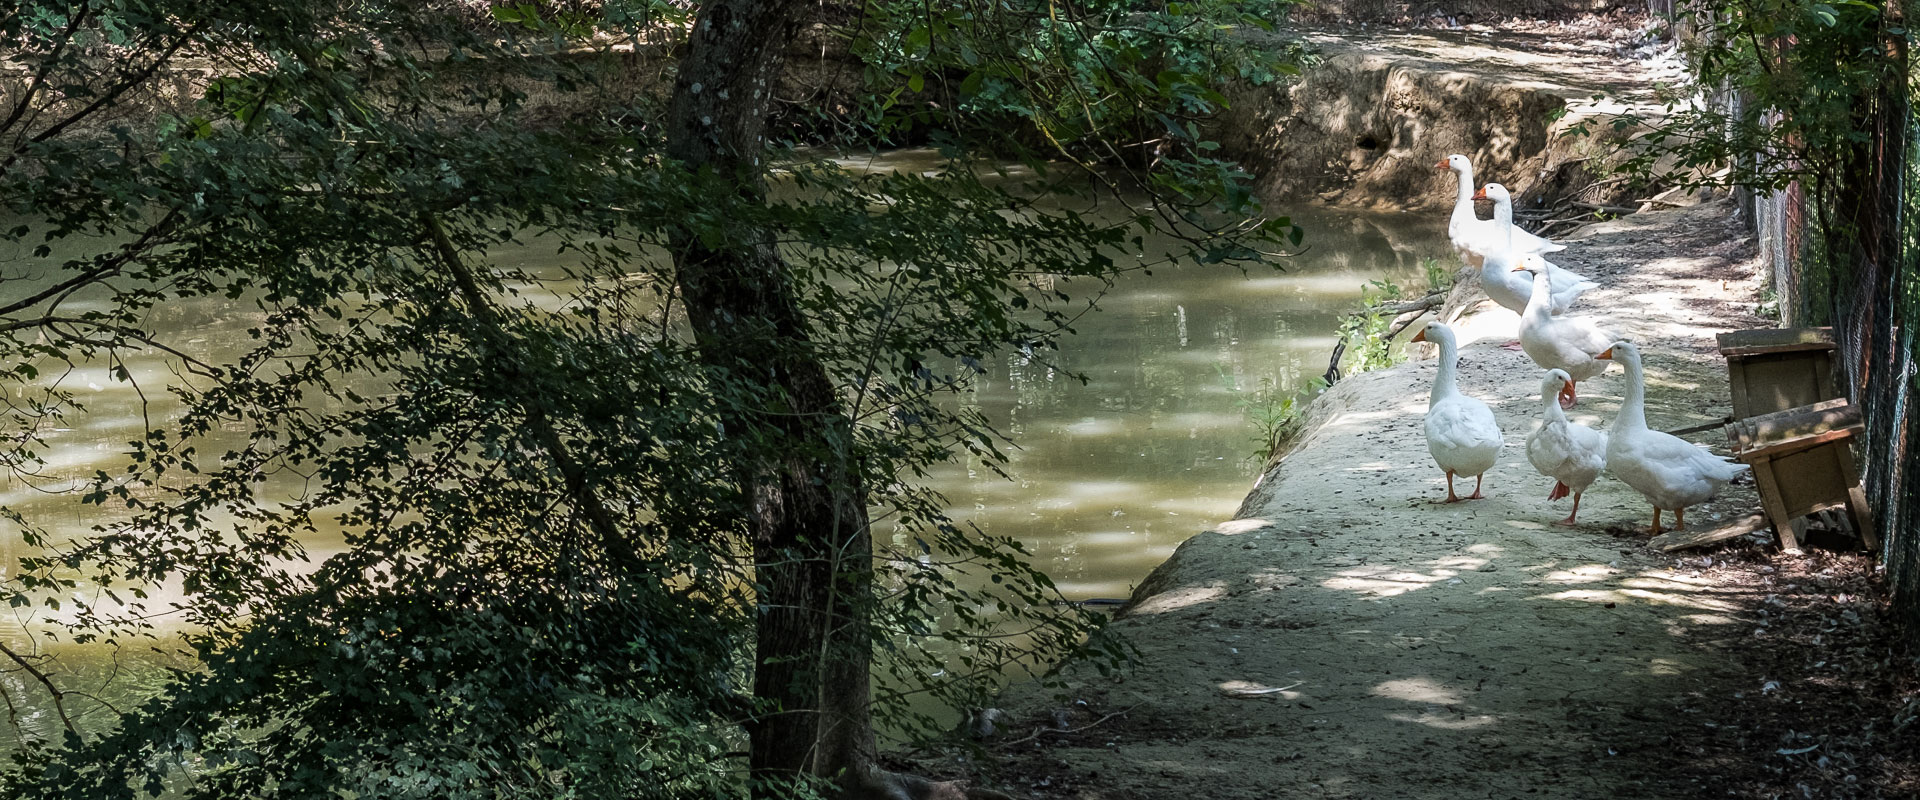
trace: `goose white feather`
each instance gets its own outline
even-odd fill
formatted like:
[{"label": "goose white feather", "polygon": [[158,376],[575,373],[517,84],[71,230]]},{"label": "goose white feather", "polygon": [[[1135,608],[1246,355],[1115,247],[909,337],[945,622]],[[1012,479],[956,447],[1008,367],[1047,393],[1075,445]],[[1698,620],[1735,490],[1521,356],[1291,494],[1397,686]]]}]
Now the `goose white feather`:
[{"label": "goose white feather", "polygon": [[[1487,253],[1481,263],[1481,278],[1484,291],[1497,303],[1518,313],[1523,313],[1531,296],[1532,282],[1528,277],[1510,274],[1518,263],[1528,255],[1539,255],[1509,244]],[[1540,261],[1551,282],[1553,299],[1548,311],[1554,314],[1564,314],[1580,295],[1599,285],[1584,276],[1561,268],[1541,257]],[[1494,226],[1498,232],[1495,237],[1515,236],[1526,232],[1512,225],[1511,194],[1499,183],[1489,183],[1475,197],[1483,196],[1494,201]]]},{"label": "goose white feather", "polygon": [[1544,253],[1564,250],[1565,246],[1516,228],[1510,237],[1493,222],[1478,219],[1473,207],[1474,175],[1470,160],[1464,155],[1452,154],[1437,165],[1441,168],[1452,169],[1458,180],[1455,204],[1449,222],[1448,234],[1457,252],[1469,265],[1480,266],[1488,253],[1511,248],[1523,253]]},{"label": "goose white feather", "polygon": [[1558,500],[1571,494],[1573,501],[1572,511],[1560,524],[1574,525],[1583,492],[1594,482],[1605,467],[1608,438],[1606,434],[1569,420],[1556,399],[1571,379],[1563,370],[1551,369],[1542,383],[1543,424],[1526,439],[1526,451],[1529,461],[1541,474],[1555,479],[1556,483],[1549,495],[1549,500]]},{"label": "goose white feather", "polygon": [[[1532,281],[1526,276],[1516,276],[1512,273],[1525,256],[1508,251],[1498,251],[1488,255],[1481,263],[1480,274],[1482,287],[1486,294],[1498,304],[1517,313],[1524,313],[1532,293]],[[1564,314],[1578,297],[1598,284],[1541,259],[1542,270],[1549,278],[1551,290],[1548,312],[1552,314]]]},{"label": "goose white feather", "polygon": [[1601,356],[1620,362],[1626,371],[1629,385],[1626,398],[1610,431],[1607,449],[1607,471],[1645,497],[1654,508],[1653,533],[1661,532],[1659,519],[1662,508],[1674,510],[1677,528],[1685,528],[1684,508],[1709,501],[1748,466],[1730,462],[1673,435],[1648,429],[1645,419],[1645,383],[1640,353],[1632,343],[1618,342]]},{"label": "goose white feather", "polygon": [[1447,325],[1431,321],[1413,340],[1434,342],[1440,349],[1439,367],[1430,396],[1430,406],[1425,418],[1425,430],[1431,456],[1447,475],[1449,503],[1461,499],[1455,494],[1452,483],[1455,476],[1471,476],[1476,478],[1475,492],[1466,499],[1481,498],[1480,482],[1497,461],[1503,442],[1501,431],[1491,409],[1482,400],[1460,393],[1457,384],[1458,347],[1454,333]]},{"label": "goose white feather", "polygon": [[1591,379],[1605,371],[1606,362],[1596,357],[1608,349],[1615,338],[1583,319],[1571,316],[1557,316],[1549,310],[1554,301],[1550,280],[1545,271],[1544,261],[1536,254],[1523,257],[1513,273],[1531,278],[1530,298],[1522,313],[1519,335],[1522,350],[1537,364],[1544,368],[1564,371],[1570,377],[1562,394],[1562,405],[1571,406],[1577,398],[1575,388],[1578,381]]}]

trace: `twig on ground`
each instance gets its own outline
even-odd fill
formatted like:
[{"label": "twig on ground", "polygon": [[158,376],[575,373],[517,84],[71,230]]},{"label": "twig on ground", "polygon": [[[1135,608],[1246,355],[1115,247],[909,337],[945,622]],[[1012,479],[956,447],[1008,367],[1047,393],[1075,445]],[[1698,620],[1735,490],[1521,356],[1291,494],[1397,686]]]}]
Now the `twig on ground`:
[{"label": "twig on ground", "polygon": [[1225,694],[1230,697],[1241,698],[1249,698],[1273,695],[1290,690],[1304,683],[1304,680],[1282,687],[1275,687],[1256,689],[1224,690]]},{"label": "twig on ground", "polygon": [[1623,215],[1637,213],[1637,208],[1590,203],[1582,201],[1572,201],[1568,204],[1577,208],[1583,208],[1606,213]]},{"label": "twig on ground", "polygon": [[1086,725],[1072,728],[1058,729],[1041,727],[1036,729],[1033,733],[1021,738],[1000,742],[997,746],[1004,747],[1019,744],[1037,739],[1041,735],[1047,733],[1063,734],[1080,732],[1094,728],[1116,717],[1125,715],[1141,704],[1135,704],[1119,711],[1110,713]]}]

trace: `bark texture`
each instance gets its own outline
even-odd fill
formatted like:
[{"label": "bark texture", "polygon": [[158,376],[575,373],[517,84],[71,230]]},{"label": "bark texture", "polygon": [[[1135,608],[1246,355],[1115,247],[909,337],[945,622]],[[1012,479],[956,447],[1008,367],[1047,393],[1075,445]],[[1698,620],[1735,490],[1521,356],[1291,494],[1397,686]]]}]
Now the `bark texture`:
[{"label": "bark texture", "polygon": [[[755,461],[735,465],[750,496],[759,610],[754,677],[755,697],[775,704],[749,724],[751,768],[757,776],[774,779],[808,775],[834,780],[847,792],[867,783],[876,747],[869,714],[871,645],[866,607],[871,590],[871,544],[864,492],[850,454],[851,426],[826,366],[812,352],[813,335],[792,287],[791,273],[766,231],[756,231],[711,248],[691,236],[676,245],[680,286],[705,362],[735,379],[753,381],[786,406],[780,413],[749,413],[729,422],[729,429],[771,444]],[[689,169],[736,188],[744,202],[759,201],[764,193],[764,133],[784,49],[812,3],[805,0],[721,0],[704,4],[676,83],[668,126],[668,153]]]}]

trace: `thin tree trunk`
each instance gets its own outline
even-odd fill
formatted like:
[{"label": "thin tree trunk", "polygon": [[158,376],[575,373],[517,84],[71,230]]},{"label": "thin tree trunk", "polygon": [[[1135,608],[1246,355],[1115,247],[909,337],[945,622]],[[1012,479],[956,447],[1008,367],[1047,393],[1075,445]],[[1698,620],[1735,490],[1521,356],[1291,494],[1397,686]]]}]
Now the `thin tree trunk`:
[{"label": "thin tree trunk", "polygon": [[[811,331],[792,289],[791,273],[766,231],[756,231],[712,249],[690,235],[675,243],[679,283],[704,361],[736,378],[754,381],[787,404],[781,413],[747,414],[729,422],[729,435],[759,438],[763,455],[735,467],[749,494],[759,610],[753,694],[774,707],[749,725],[751,767],[757,777],[772,779],[812,776],[834,780],[846,791],[867,782],[876,747],[869,714],[871,645],[867,612],[872,577],[870,535],[863,488],[848,455],[853,428],[825,366],[810,351]],[[764,132],[784,48],[795,33],[807,0],[719,0],[703,4],[685,60],[681,63],[668,122],[668,154],[689,168],[732,183],[747,202],[764,197]]]}]

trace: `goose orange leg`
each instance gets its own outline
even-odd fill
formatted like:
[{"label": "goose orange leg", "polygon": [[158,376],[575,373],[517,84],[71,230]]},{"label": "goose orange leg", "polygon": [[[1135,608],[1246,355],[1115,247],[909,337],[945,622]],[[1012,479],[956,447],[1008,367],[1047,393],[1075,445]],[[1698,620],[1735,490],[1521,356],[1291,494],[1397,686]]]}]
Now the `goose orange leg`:
[{"label": "goose orange leg", "polygon": [[1465,498],[1469,500],[1483,498],[1481,491],[1481,483],[1484,478],[1484,472],[1483,474],[1476,476],[1476,485],[1474,493]]},{"label": "goose orange leg", "polygon": [[1573,493],[1573,505],[1568,517],[1555,524],[1572,527],[1577,525],[1575,519],[1583,492]]},{"label": "goose orange leg", "polygon": [[1664,532],[1660,526],[1660,521],[1661,509],[1655,506],[1651,531],[1655,535]]},{"label": "goose orange leg", "polygon": [[1447,499],[1442,502],[1449,503],[1459,502],[1461,499],[1456,495],[1453,483],[1454,474],[1451,470],[1445,472],[1447,481],[1448,493]]},{"label": "goose orange leg", "polygon": [[1675,522],[1675,526],[1674,530],[1678,531],[1685,530],[1686,526],[1684,519],[1684,508],[1674,509]]}]

